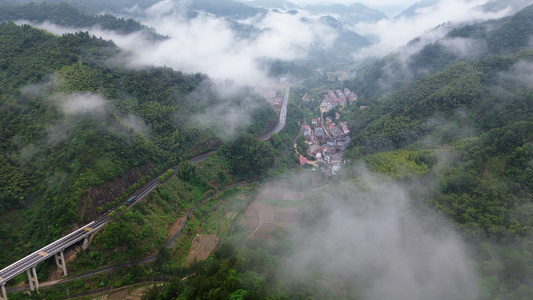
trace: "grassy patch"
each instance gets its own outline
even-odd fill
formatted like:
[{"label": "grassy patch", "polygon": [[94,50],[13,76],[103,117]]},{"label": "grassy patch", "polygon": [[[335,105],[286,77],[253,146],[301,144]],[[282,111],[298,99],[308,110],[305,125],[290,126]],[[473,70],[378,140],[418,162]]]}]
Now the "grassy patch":
[{"label": "grassy patch", "polygon": [[370,170],[398,179],[410,176],[426,174],[435,163],[435,157],[430,151],[420,150],[415,151],[407,150],[396,150],[398,151],[381,152],[374,154],[365,156],[363,160],[367,165]]},{"label": "grassy patch", "polygon": [[157,252],[158,247],[165,243],[170,229],[177,219],[186,215],[189,209],[202,199],[203,194],[200,188],[188,182],[183,181],[172,175],[166,182],[157,188],[145,198],[136,203],[133,207],[129,207],[124,214],[120,215],[97,234],[90,248],[90,252],[99,254],[88,257],[82,255],[70,266],[75,272],[103,265],[142,258]]}]

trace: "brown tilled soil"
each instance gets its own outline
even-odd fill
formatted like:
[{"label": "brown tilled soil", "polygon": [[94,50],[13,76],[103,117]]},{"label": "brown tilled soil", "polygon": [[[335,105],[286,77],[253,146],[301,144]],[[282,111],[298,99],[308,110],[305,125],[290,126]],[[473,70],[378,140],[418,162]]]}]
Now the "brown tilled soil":
[{"label": "brown tilled soil", "polygon": [[213,252],[220,246],[223,240],[219,238],[214,234],[210,234],[206,235],[201,235],[195,238],[192,243],[190,252],[187,257],[186,262],[188,265],[195,261],[199,261],[204,260]]},{"label": "brown tilled soil", "polygon": [[168,236],[167,241],[175,234],[184,227],[186,220],[186,216],[179,218],[171,227],[169,231],[169,235]]},{"label": "brown tilled soil", "polygon": [[289,200],[291,201],[300,200],[304,199],[305,195],[303,192],[297,192],[287,191],[284,195],[283,200]]},{"label": "brown tilled soil", "polygon": [[271,232],[275,229],[276,226],[292,226],[298,222],[300,214],[298,207],[280,207],[260,202],[255,200],[248,208],[240,222],[241,225],[251,232],[249,238],[252,239],[272,240]]},{"label": "brown tilled soil", "polygon": [[276,212],[276,216],[275,221],[279,225],[283,225],[279,223],[281,223],[291,225],[298,222],[300,215],[299,209],[296,207],[290,207],[284,208],[278,207]]},{"label": "brown tilled soil", "polygon": [[124,297],[128,295],[128,291],[125,289],[120,291],[119,291],[108,295],[108,299],[115,299],[120,300],[124,298]]},{"label": "brown tilled soil", "polygon": [[146,287],[142,287],[138,288],[129,295],[128,295],[123,299],[126,300],[141,300],[145,293],[147,293],[149,288],[149,287],[144,286]]},{"label": "brown tilled soil", "polygon": [[273,238],[271,234],[270,233],[266,234],[267,233],[262,233],[254,232],[247,238],[254,240],[262,240],[270,242],[273,241]]},{"label": "brown tilled soil", "polygon": [[232,220],[237,216],[237,212],[227,211],[225,215],[225,219],[226,218],[230,220]]}]

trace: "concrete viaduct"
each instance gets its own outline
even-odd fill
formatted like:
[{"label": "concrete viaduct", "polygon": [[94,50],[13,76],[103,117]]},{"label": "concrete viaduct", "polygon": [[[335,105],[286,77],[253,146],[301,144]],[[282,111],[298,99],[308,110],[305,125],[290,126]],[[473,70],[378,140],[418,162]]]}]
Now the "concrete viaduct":
[{"label": "concrete viaduct", "polygon": [[[6,283],[23,272],[27,273],[29,283],[31,291],[39,289],[39,284],[35,268],[37,264],[53,256],[57,265],[63,272],[63,276],[67,275],[66,263],[64,257],[64,250],[69,247],[78,242],[84,240],[82,248],[87,249],[89,245],[89,236],[95,233],[105,225],[110,220],[107,216],[97,221],[94,221],[86,225],[64,237],[27,256],[3,269],[0,272],[0,300],[7,300],[7,295],[5,287]],[[267,141],[273,133],[278,133],[285,125],[287,113],[287,108],[290,92],[290,84],[287,84],[278,125],[273,131],[260,138]],[[147,183],[137,195],[136,200],[132,205],[134,205],[141,199],[157,187],[161,183],[155,178]],[[209,156],[209,152],[191,159],[192,162],[198,162]],[[177,166],[172,169],[177,172]]]},{"label": "concrete viaduct", "polygon": [[67,235],[60,239],[44,247],[25,257],[1,270],[0,271],[0,286],[1,292],[0,300],[7,300],[7,295],[5,285],[7,282],[20,274],[26,271],[31,291],[39,289],[39,283],[35,267],[39,263],[53,256],[58,267],[62,269],[63,273],[63,277],[67,275],[66,262],[64,256],[64,250],[70,246],[83,240],[83,248],[86,249],[89,245],[89,236],[95,233],[109,221],[108,216],[97,221],[92,222]]}]

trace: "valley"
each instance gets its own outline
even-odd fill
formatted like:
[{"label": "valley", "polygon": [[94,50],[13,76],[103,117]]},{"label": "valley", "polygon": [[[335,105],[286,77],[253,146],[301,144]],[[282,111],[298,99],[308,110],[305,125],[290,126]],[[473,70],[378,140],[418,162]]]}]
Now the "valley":
[{"label": "valley", "polygon": [[411,1],[400,10],[391,3],[386,6],[342,1],[320,5],[311,1],[231,0],[85,2],[76,0],[30,1],[0,0],[0,282],[2,299],[470,299],[531,299],[533,295],[533,203],[533,91],[532,4],[523,0],[489,0],[476,3],[464,0]]}]

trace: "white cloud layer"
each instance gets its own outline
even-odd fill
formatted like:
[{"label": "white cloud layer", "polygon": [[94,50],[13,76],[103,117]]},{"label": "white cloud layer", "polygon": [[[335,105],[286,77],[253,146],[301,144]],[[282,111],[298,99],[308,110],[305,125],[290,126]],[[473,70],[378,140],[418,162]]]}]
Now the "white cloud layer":
[{"label": "white cloud layer", "polygon": [[295,235],[293,255],[285,262],[283,276],[289,280],[294,277],[304,281],[307,276],[321,274],[327,283],[339,280],[349,283],[349,288],[356,293],[358,299],[434,299],[438,300],[451,299],[475,299],[478,292],[476,274],[464,243],[444,218],[430,213],[423,214],[414,212],[405,189],[396,184],[379,180],[363,174],[363,188],[348,182],[326,191],[322,215],[315,220],[316,226],[309,226],[298,231]]},{"label": "white cloud layer", "polygon": [[491,19],[500,18],[509,14],[511,10],[504,10],[497,12],[483,12],[479,7],[484,1],[454,0],[444,0],[435,5],[421,9],[416,12],[419,14],[411,18],[406,18],[382,20],[377,23],[360,23],[354,26],[353,30],[365,36],[372,36],[377,37],[378,41],[370,46],[357,53],[357,58],[372,56],[375,57],[381,57],[388,54],[406,44],[411,40],[420,36],[424,36],[431,42],[444,35],[446,31],[431,31],[440,25],[448,23],[471,23]]},{"label": "white cloud layer", "polygon": [[178,15],[174,15],[147,19],[142,22],[155,28],[159,32],[172,38],[161,43],[138,49],[135,53],[137,58],[135,63],[148,64],[167,65],[188,72],[203,72],[216,79],[224,79],[228,78],[240,83],[253,84],[268,80],[266,72],[258,62],[262,59],[274,59],[289,60],[305,58],[311,46],[317,44],[326,48],[331,46],[336,35],[330,28],[315,22],[305,23],[297,16],[286,14],[269,13],[263,18],[252,18],[244,22],[254,25],[262,30],[257,39],[253,40],[239,38],[226,20],[202,14],[191,20],[186,20]]},{"label": "white cloud layer", "polygon": [[320,4],[324,4],[328,5],[329,4],[340,3],[346,5],[350,5],[358,2],[362,3],[366,5],[401,5],[407,7],[419,1],[417,0],[369,0],[365,1],[349,0],[332,0],[328,1],[322,0],[287,0],[300,6]]},{"label": "white cloud layer", "polygon": [[[60,34],[82,30],[103,38],[113,40],[118,46],[131,52],[132,58],[128,63],[133,67],[141,67],[145,65],[165,65],[184,72],[199,72],[204,73],[215,79],[230,79],[240,84],[257,85],[268,82],[267,70],[260,64],[260,60],[269,59],[291,60],[306,58],[311,47],[315,45],[325,48],[331,47],[336,37],[335,31],[313,19],[302,20],[301,16],[276,13],[269,13],[263,17],[250,18],[242,23],[251,24],[262,30],[256,39],[244,39],[239,37],[226,20],[202,13],[193,19],[186,19],[182,14],[184,9],[178,9],[187,4],[187,1],[163,0],[148,9],[140,22],[156,29],[158,33],[169,36],[170,39],[160,42],[149,41],[143,34],[138,33],[122,35],[99,28],[67,28],[47,23],[35,25],[53,33]],[[170,10],[178,13],[168,14]]]},{"label": "white cloud layer", "polygon": [[80,93],[65,95],[67,94],[60,94],[56,95],[56,99],[58,102],[59,106],[65,115],[71,115],[91,113],[103,113],[108,105],[108,101],[101,96],[96,94],[86,93]]},{"label": "white cloud layer", "polygon": [[[168,66],[180,71],[204,73],[215,79],[230,79],[241,85],[267,86],[271,83],[264,66],[261,62],[267,59],[293,60],[306,58],[311,48],[317,46],[325,49],[332,47],[337,35],[330,27],[322,24],[313,16],[303,20],[300,15],[283,14],[270,12],[264,16],[258,16],[242,21],[243,25],[253,25],[258,31],[254,38],[242,38],[232,27],[228,21],[206,14],[199,14],[196,18],[187,19],[183,14],[190,0],[162,0],[146,10],[140,22],[156,29],[157,32],[171,37],[163,42],[150,41],[141,33],[122,35],[99,28],[67,28],[47,23],[38,26],[57,34],[82,30],[113,41],[131,54],[126,63],[131,67],[142,67],[147,65]],[[358,33],[372,38],[377,42],[355,53],[354,59],[359,60],[369,57],[382,57],[405,45],[414,38],[421,37],[420,42],[412,49],[401,50],[412,52],[426,44],[441,38],[447,33],[448,26],[440,26],[438,30],[433,30],[440,25],[463,22],[467,23],[501,17],[509,14],[512,10],[504,10],[494,13],[483,12],[478,6],[486,0],[442,0],[438,4],[418,10],[420,14],[411,18],[391,19],[383,20],[376,23],[359,23],[351,29]],[[479,41],[454,39],[446,41],[446,46],[461,56],[467,56],[473,52],[471,46],[477,51],[485,52],[485,45]]]}]

